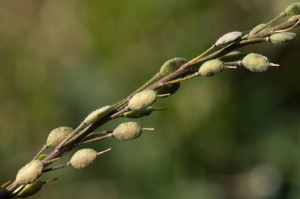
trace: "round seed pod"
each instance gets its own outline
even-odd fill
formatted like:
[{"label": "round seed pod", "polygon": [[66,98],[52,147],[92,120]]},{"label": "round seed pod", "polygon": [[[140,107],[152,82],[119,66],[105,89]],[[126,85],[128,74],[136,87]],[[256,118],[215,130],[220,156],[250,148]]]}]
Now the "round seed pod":
[{"label": "round seed pod", "polygon": [[48,136],[46,144],[49,147],[54,147],[60,144],[68,135],[72,133],[73,129],[69,127],[60,127],[51,131],[49,135]]},{"label": "round seed pod", "polygon": [[94,111],[87,116],[83,122],[84,124],[89,125],[94,123],[105,116],[106,115],[112,110],[112,107],[110,106],[105,106],[103,107],[98,109]]},{"label": "round seed pod", "polygon": [[300,13],[300,2],[296,2],[298,3],[294,3],[287,7],[285,11],[284,11],[287,16],[299,15]]},{"label": "round seed pod", "polygon": [[[160,88],[155,91],[157,94],[158,95],[162,95],[169,94],[171,95],[177,92],[177,91],[180,87],[180,83],[179,82],[177,83],[171,84],[164,86]],[[164,98],[169,96],[164,96],[166,97],[161,97]]]},{"label": "round seed pod", "polygon": [[215,46],[218,46],[231,43],[232,42],[234,42],[238,40],[242,37],[242,32],[236,31],[232,32],[230,32],[220,37],[215,44]]},{"label": "round seed pod", "polygon": [[[256,31],[260,29],[264,26],[265,26],[265,23],[261,23],[263,24],[260,24],[254,27],[249,33],[249,35],[251,35],[256,32]],[[272,26],[269,25],[267,26],[262,30],[266,30],[270,28]]]},{"label": "round seed pod", "polygon": [[70,163],[74,168],[81,169],[85,168],[93,163],[97,158],[97,152],[95,150],[91,149],[80,149],[82,150],[78,150],[72,157],[70,161]]},{"label": "round seed pod", "polygon": [[226,62],[232,62],[237,61],[243,59],[246,55],[246,54],[239,51],[233,51],[219,58],[221,61]]},{"label": "round seed pod", "polygon": [[114,129],[113,133],[112,133],[115,138],[123,141],[127,141],[132,140],[137,138],[141,135],[142,131],[142,128],[139,123],[135,122],[126,122],[128,123],[123,123],[119,125],[116,129]]},{"label": "round seed pod", "polygon": [[223,71],[224,69],[224,62],[221,61],[217,59],[212,59],[214,60],[210,60],[202,64],[202,65],[199,69],[199,74],[206,77],[210,77],[219,73]]},{"label": "round seed pod", "polygon": [[281,33],[276,33],[270,36],[269,38],[272,43],[275,44],[279,45],[282,44],[294,41],[297,37],[296,33],[290,32],[279,32]]},{"label": "round seed pod", "polygon": [[38,160],[33,160],[27,164],[18,171],[15,182],[19,185],[25,185],[31,183],[33,183],[42,173],[44,166],[42,161]]},{"label": "round seed pod", "polygon": [[18,198],[25,198],[31,196],[35,194],[40,190],[41,190],[42,187],[44,183],[42,181],[38,180],[36,180],[36,181],[32,183],[25,186],[16,196]]},{"label": "round seed pod", "polygon": [[166,76],[170,74],[178,69],[183,65],[189,61],[184,58],[176,57],[177,58],[173,58],[169,60],[164,63],[160,70],[160,75],[162,76]]},{"label": "round seed pod", "polygon": [[267,57],[260,55],[261,54],[249,53],[242,61],[242,65],[243,63],[244,67],[253,72],[263,72],[267,70],[269,68],[270,64],[270,63]]},{"label": "round seed pod", "polygon": [[130,100],[128,104],[128,107],[132,110],[141,110],[151,105],[156,101],[157,97],[157,95],[155,91],[151,90],[145,90],[135,94]]}]

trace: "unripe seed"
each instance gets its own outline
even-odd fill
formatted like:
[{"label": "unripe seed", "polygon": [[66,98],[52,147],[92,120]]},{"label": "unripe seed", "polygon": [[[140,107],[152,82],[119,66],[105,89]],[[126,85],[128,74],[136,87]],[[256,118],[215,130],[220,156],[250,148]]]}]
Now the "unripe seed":
[{"label": "unripe seed", "polygon": [[45,154],[42,154],[38,156],[37,159],[38,160],[43,160],[49,155]]},{"label": "unripe seed", "polygon": [[141,110],[151,105],[156,101],[157,97],[157,95],[155,91],[151,90],[145,90],[135,94],[130,100],[128,104],[128,107],[132,110]]},{"label": "unripe seed", "polygon": [[123,123],[118,126],[112,133],[114,137],[120,140],[125,141],[132,140],[137,138],[141,135],[142,131],[142,128],[139,123],[135,122],[126,122],[128,123]]},{"label": "unripe seed", "polygon": [[87,116],[83,122],[85,125],[89,125],[94,123],[105,116],[106,115],[112,110],[111,106],[105,106],[103,107],[98,109],[94,111]]},{"label": "unripe seed", "polygon": [[33,183],[42,173],[44,166],[42,161],[38,160],[33,160],[27,164],[23,167],[21,168],[17,174],[16,179],[16,184],[21,185],[30,184],[28,183]]},{"label": "unripe seed", "polygon": [[202,64],[202,65],[199,69],[199,74],[206,77],[210,77],[219,73],[223,71],[224,69],[224,63],[221,61],[217,59],[212,59],[214,60],[210,60]]},{"label": "unripe seed", "polygon": [[[176,83],[172,84],[166,85],[160,88],[155,91],[158,95],[163,95],[167,94],[171,95],[177,92],[177,91],[180,87],[180,83]],[[168,97],[167,95],[166,97]],[[163,96],[162,98],[164,98]]]},{"label": "unripe seed", "polygon": [[278,45],[294,41],[297,37],[296,33],[290,32],[279,32],[281,33],[276,33],[272,35],[269,37],[270,41],[274,44],[278,44]]},{"label": "unripe seed", "polygon": [[72,133],[73,129],[69,127],[60,127],[53,130],[52,130],[48,136],[46,145],[49,147],[54,147],[60,144],[68,135]]},{"label": "unripe seed", "polygon": [[131,111],[124,113],[124,117],[131,118],[139,118],[141,117],[150,115],[153,112],[154,108],[152,107],[148,107],[146,108],[141,110],[137,110]]},{"label": "unripe seed", "polygon": [[36,181],[32,183],[25,186],[16,196],[18,198],[25,198],[33,195],[37,193],[42,187],[44,183],[42,181],[38,180],[36,180]]},{"label": "unripe seed", "polygon": [[81,169],[85,168],[93,163],[97,158],[97,152],[95,150],[91,149],[80,149],[82,150],[78,150],[72,157],[70,161],[70,163],[74,168]]},{"label": "unripe seed", "polygon": [[243,63],[244,67],[253,72],[263,72],[267,70],[271,65],[267,57],[260,55],[261,54],[249,53],[242,61],[242,65]]},{"label": "unripe seed", "polygon": [[285,13],[287,16],[299,15],[300,13],[300,2],[296,2],[298,3],[294,3],[292,4],[286,8]]},{"label": "unripe seed", "polygon": [[189,61],[184,58],[183,58],[175,57],[177,58],[173,58],[169,60],[164,63],[160,70],[160,75],[162,76],[166,76],[170,74],[178,69],[183,65]]},{"label": "unripe seed", "polygon": [[239,40],[242,36],[242,32],[236,31],[232,32],[230,32],[220,37],[215,44],[215,46],[218,46],[231,43],[232,42]]},{"label": "unripe seed", "polygon": [[221,61],[226,62],[232,62],[240,60],[246,56],[246,54],[239,51],[233,51],[219,58]]},{"label": "unripe seed", "polygon": [[[249,35],[253,35],[253,33],[254,33],[260,29],[265,26],[265,23],[261,23],[263,24],[260,24],[254,27],[249,33]],[[270,28],[272,26],[269,25],[267,26],[262,30],[266,30]]]}]

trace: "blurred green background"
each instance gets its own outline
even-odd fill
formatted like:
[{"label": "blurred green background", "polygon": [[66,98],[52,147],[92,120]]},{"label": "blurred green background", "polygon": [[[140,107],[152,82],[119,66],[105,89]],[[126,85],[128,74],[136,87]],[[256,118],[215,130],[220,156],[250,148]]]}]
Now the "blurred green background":
[{"label": "blurred green background", "polygon": [[[249,1],[245,0],[212,1],[204,0],[134,0],[114,1],[68,0],[62,1],[0,0],[0,159],[0,184],[14,178],[19,168],[29,161],[45,142],[49,131],[60,126],[76,126],[91,111],[102,106],[115,103],[124,98],[156,73],[164,61],[177,56],[190,59],[198,55],[212,45],[220,35],[232,31],[245,31],[276,16],[294,1],[288,0]],[[175,199],[190,198],[221,199],[295,199],[300,197],[300,127],[299,40],[288,45],[276,46],[267,43],[244,48],[243,52],[256,52],[267,56],[275,63],[281,64],[280,68],[272,68],[265,73],[252,73],[244,69],[228,70],[211,78],[199,78],[184,82],[178,92],[170,98],[158,100],[154,107],[167,107],[168,111],[157,112],[138,121],[145,127],[155,127],[155,132],[144,132],[139,139],[128,142],[109,140],[88,146],[100,151],[112,146],[112,151],[100,157],[96,163],[86,169],[80,170],[67,168],[42,175],[42,181],[57,177],[57,181],[49,184],[31,198],[66,198],[79,199],[83,198],[126,199],[171,198]],[[112,130],[120,123],[129,119],[120,119],[105,125],[102,129]],[[60,163],[68,161],[72,154],[68,154]]]}]

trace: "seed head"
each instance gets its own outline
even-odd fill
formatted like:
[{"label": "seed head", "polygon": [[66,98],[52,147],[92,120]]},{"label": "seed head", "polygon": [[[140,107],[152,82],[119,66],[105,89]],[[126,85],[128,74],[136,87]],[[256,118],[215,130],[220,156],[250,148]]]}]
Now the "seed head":
[{"label": "seed head", "polygon": [[164,63],[160,70],[160,75],[162,76],[166,76],[170,74],[178,69],[183,65],[189,61],[184,58],[183,58],[175,57],[177,58],[173,58],[169,60]]},{"label": "seed head", "polygon": [[268,58],[262,55],[253,53],[251,53],[247,55],[242,61],[243,66],[249,70],[253,72],[263,72],[267,70],[270,66],[274,65],[269,62]]},{"label": "seed head", "polygon": [[91,149],[80,149],[82,150],[78,150],[72,157],[70,161],[70,163],[74,168],[81,169],[85,168],[93,163],[97,158],[97,152],[95,150]]},{"label": "seed head", "polygon": [[240,60],[246,56],[246,54],[239,51],[233,51],[219,58],[221,61],[226,62],[232,62]]},{"label": "seed head", "polygon": [[[172,84],[166,85],[160,88],[155,91],[158,95],[163,95],[167,94],[171,95],[177,92],[177,91],[180,87],[180,83],[176,83]],[[169,96],[164,96],[167,97]],[[164,98],[163,96],[162,98]]]},{"label": "seed head", "polygon": [[135,122],[126,122],[128,123],[123,123],[118,126],[112,133],[114,137],[118,139],[123,141],[127,141],[132,140],[137,138],[141,135],[142,131],[142,128],[139,123]]},{"label": "seed head", "polygon": [[32,183],[25,186],[16,196],[18,198],[25,198],[31,196],[35,194],[40,190],[41,190],[42,187],[44,183],[42,181],[38,180],[36,180],[36,181]]},{"label": "seed head", "polygon": [[[249,33],[249,35],[253,35],[253,33],[254,33],[260,29],[265,26],[265,23],[261,23],[263,24],[260,24],[254,27]],[[262,30],[266,30],[270,28],[272,26],[269,25],[267,26]]]},{"label": "seed head", "polygon": [[151,90],[145,90],[135,94],[130,100],[128,104],[128,107],[132,110],[141,110],[151,105],[156,101],[157,97],[157,95],[155,91]]},{"label": "seed head", "polygon": [[89,125],[94,123],[105,116],[106,115],[112,110],[111,106],[105,106],[103,107],[98,109],[94,111],[87,116],[83,122],[84,124]]},{"label": "seed head", "polygon": [[270,36],[269,38],[272,43],[275,44],[279,45],[282,44],[294,41],[297,37],[296,33],[290,32],[279,32],[281,33],[276,33]]},{"label": "seed head", "polygon": [[213,59],[208,61],[203,64],[202,65],[199,69],[199,74],[206,77],[210,77],[219,73],[223,71],[224,69],[224,63],[221,61],[217,59]]},{"label": "seed head", "polygon": [[298,3],[294,3],[287,7],[285,11],[283,12],[285,12],[287,16],[299,15],[300,13],[300,2],[296,2]]},{"label": "seed head", "polygon": [[21,185],[25,185],[31,183],[33,183],[42,173],[44,166],[42,161],[38,160],[33,160],[27,164],[18,171],[16,178],[16,184]]},{"label": "seed head", "polygon": [[54,147],[60,144],[73,130],[72,128],[68,127],[61,127],[57,128],[51,131],[49,135],[48,136],[46,145],[49,147]]},{"label": "seed head", "polygon": [[215,44],[215,46],[218,46],[231,43],[232,42],[239,40],[242,36],[242,32],[236,31],[232,32],[230,32],[220,37]]}]

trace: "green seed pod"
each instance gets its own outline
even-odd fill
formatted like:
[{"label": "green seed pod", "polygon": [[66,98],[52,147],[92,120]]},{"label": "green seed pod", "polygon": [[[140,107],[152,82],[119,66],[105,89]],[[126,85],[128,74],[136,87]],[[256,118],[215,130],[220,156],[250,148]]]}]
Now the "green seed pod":
[{"label": "green seed pod", "polygon": [[128,123],[123,123],[118,126],[112,133],[114,137],[118,139],[123,141],[127,141],[132,140],[137,138],[141,135],[142,131],[142,128],[139,123],[135,122],[126,122]]},{"label": "green seed pod", "polygon": [[294,3],[287,7],[285,11],[284,11],[287,16],[299,15],[300,13],[300,2],[296,2],[298,3]]},{"label": "green seed pod", "polygon": [[87,116],[83,122],[85,125],[89,125],[94,123],[105,116],[106,115],[112,110],[111,106],[105,106],[103,107],[98,109],[94,111]]},{"label": "green seed pod", "polygon": [[279,32],[281,33],[276,33],[270,36],[269,38],[272,43],[275,44],[279,45],[282,44],[294,41],[297,37],[296,33],[290,32]]},{"label": "green seed pod", "polygon": [[236,31],[232,32],[230,32],[220,37],[215,44],[215,46],[218,46],[231,43],[232,42],[234,42],[238,40],[242,37],[242,32]]},{"label": "green seed pod", "polygon": [[45,159],[48,155],[46,154],[42,154],[38,156],[37,159],[37,160],[41,160],[41,161]]},{"label": "green seed pod", "polygon": [[221,61],[226,62],[232,62],[237,61],[243,59],[246,55],[246,54],[239,51],[233,51],[219,58]]},{"label": "green seed pod", "polygon": [[[158,94],[156,95],[161,95],[170,94],[171,95],[177,92],[177,91],[180,87],[180,83],[173,83],[175,84],[170,84],[162,87],[158,89],[155,92]],[[166,97],[168,97],[167,95]],[[164,98],[163,96],[162,98]]]},{"label": "green seed pod", "polygon": [[49,147],[54,147],[60,144],[68,135],[72,133],[73,129],[69,127],[60,127],[51,131],[49,135],[48,136],[46,144]]},{"label": "green seed pod", "polygon": [[[265,23],[261,23],[263,24],[260,24],[254,27],[249,33],[249,35],[253,35],[256,31],[260,29],[264,26],[265,26]],[[267,26],[262,30],[266,30],[270,28],[272,26],[269,25]]]},{"label": "green seed pod", "polygon": [[160,75],[162,76],[166,76],[170,74],[178,69],[183,65],[189,61],[184,58],[183,58],[175,57],[177,58],[173,58],[169,60],[164,63],[160,70]]},{"label": "green seed pod", "polygon": [[212,59],[214,60],[210,60],[202,64],[202,65],[199,69],[199,74],[206,77],[210,77],[219,73],[223,71],[224,69],[224,63],[221,61],[217,59]]},{"label": "green seed pod", "polygon": [[70,163],[74,168],[81,169],[85,168],[93,163],[97,158],[97,152],[95,150],[91,149],[80,149],[82,150],[78,150],[72,157],[70,161]]},{"label": "green seed pod", "polygon": [[287,22],[292,21],[297,18],[297,21],[299,19],[300,15],[296,15],[292,16],[286,21],[289,21]]},{"label": "green seed pod", "polygon": [[42,161],[38,160],[33,160],[27,164],[18,171],[16,178],[15,183],[19,185],[25,185],[31,183],[33,183],[42,173],[44,166]]},{"label": "green seed pod", "polygon": [[25,186],[16,196],[18,198],[25,198],[33,195],[37,193],[42,187],[44,183],[42,181],[38,180],[36,180],[36,181],[32,183]]},{"label": "green seed pod", "polygon": [[253,72],[263,72],[267,70],[269,68],[270,64],[270,63],[267,57],[260,55],[261,54],[249,53],[242,61],[242,65],[243,63],[244,67]]},{"label": "green seed pod", "polygon": [[157,97],[157,95],[155,91],[151,90],[145,90],[135,94],[129,101],[128,106],[131,110],[141,110],[151,105],[156,101]]}]

